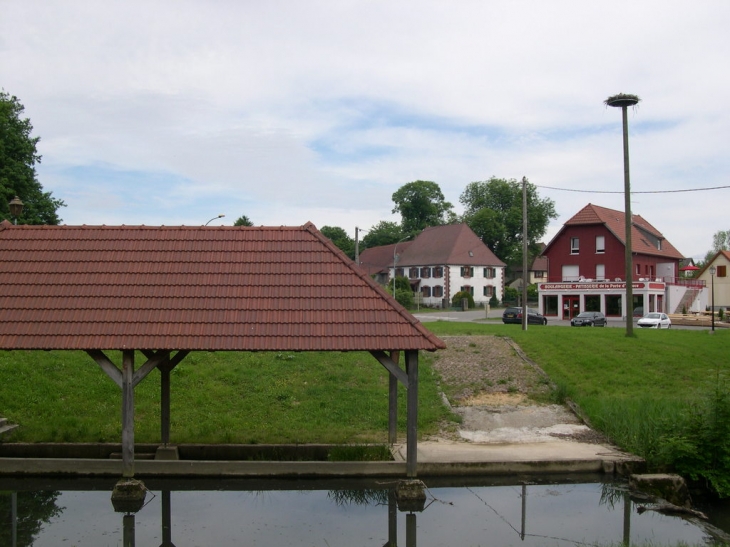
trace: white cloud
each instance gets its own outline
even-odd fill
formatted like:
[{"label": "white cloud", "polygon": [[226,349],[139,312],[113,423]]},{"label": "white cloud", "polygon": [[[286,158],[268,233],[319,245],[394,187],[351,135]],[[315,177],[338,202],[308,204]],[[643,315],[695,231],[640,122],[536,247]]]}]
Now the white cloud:
[{"label": "white cloud", "polygon": [[[724,146],[730,139],[730,120],[725,103],[730,87],[726,68],[728,4],[720,0],[691,4],[679,1],[614,2],[611,6],[584,1],[402,2],[311,1],[136,1],[28,0],[2,3],[0,50],[4,89],[20,98],[41,139],[40,182],[69,205],[60,212],[66,223],[199,224],[224,211],[230,223],[243,213],[258,224],[316,224],[366,228],[382,220],[393,220],[391,194],[401,185],[416,179],[435,180],[454,205],[467,183],[489,177],[528,178],[535,184],[580,190],[623,190],[620,112],[601,104],[607,96],[620,92],[636,93],[644,99],[630,117],[632,189],[644,191],[724,186],[729,165]],[[727,227],[720,205],[728,190],[633,196],[634,210],[649,219],[681,252],[696,257],[708,250],[713,232]],[[561,217],[550,228],[551,233],[587,202],[623,209],[622,194],[585,194],[544,189],[540,194],[554,200]]]}]

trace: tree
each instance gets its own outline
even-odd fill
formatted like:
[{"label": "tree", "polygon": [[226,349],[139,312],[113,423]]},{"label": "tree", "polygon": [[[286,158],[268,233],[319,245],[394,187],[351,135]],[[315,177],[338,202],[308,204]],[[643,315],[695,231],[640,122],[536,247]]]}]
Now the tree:
[{"label": "tree", "polygon": [[41,137],[31,137],[32,127],[29,118],[22,118],[24,107],[15,96],[11,96],[4,91],[0,91],[0,219],[12,220],[7,203],[17,196],[24,202],[23,214],[16,220],[21,224],[41,224],[58,225],[61,220],[57,214],[57,210],[66,205],[62,200],[54,198],[50,192],[44,192],[42,185],[38,182],[34,165],[42,160],[36,148]]},{"label": "tree", "polygon": [[720,230],[713,235],[713,240],[712,247],[706,254],[703,262],[701,263],[704,265],[708,264],[711,259],[720,251],[726,250],[730,250],[730,230],[726,231]]},{"label": "tree", "polygon": [[234,226],[249,226],[247,227],[253,226],[253,222],[246,216],[242,215],[234,222]]},{"label": "tree", "polygon": [[320,231],[323,235],[329,239],[350,258],[354,259],[355,244],[354,239],[347,234],[344,229],[339,227],[323,226]]},{"label": "tree", "polygon": [[[512,266],[522,263],[523,216],[522,207],[523,198],[522,183],[514,179],[509,180],[492,177],[487,181],[470,183],[460,197],[460,202],[466,207],[462,218],[492,251],[499,258]],[[528,182],[526,186],[527,204],[529,262],[540,252],[538,244],[545,234],[550,220],[557,218],[554,202],[548,198],[539,198],[536,187]]]},{"label": "tree", "polygon": [[391,196],[395,206],[391,212],[401,214],[401,229],[405,235],[415,235],[421,232],[425,227],[442,225],[451,222],[456,218],[453,212],[453,205],[445,200],[444,196],[438,184],[431,181],[418,180],[406,184],[400,188]]},{"label": "tree", "polygon": [[362,245],[363,249],[393,244],[401,240],[404,236],[400,226],[396,222],[381,221],[370,229],[363,238]]}]

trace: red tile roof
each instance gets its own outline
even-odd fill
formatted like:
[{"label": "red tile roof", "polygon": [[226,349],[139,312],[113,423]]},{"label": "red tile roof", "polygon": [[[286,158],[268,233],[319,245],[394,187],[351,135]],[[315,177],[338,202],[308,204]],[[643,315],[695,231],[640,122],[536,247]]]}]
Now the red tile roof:
[{"label": "red tile roof", "polygon": [[[678,259],[684,258],[682,254],[664,238],[662,234],[640,215],[632,214],[632,252]],[[569,226],[593,224],[603,224],[625,245],[626,234],[625,225],[625,216],[624,212],[610,209],[591,204],[588,204],[574,216],[565,222],[564,226]],[[658,249],[654,240],[661,240],[661,249]]]},{"label": "red tile roof", "polygon": [[381,289],[310,223],[300,227],[165,227],[131,226],[14,226],[5,221],[0,224],[0,280],[0,349],[135,349],[265,351],[352,350],[436,350],[446,346]]},{"label": "red tile roof", "polygon": [[438,264],[449,265],[504,266],[506,265],[497,257],[466,224],[453,224],[448,225],[429,227],[424,229],[402,255],[398,262],[398,267],[434,265]]}]

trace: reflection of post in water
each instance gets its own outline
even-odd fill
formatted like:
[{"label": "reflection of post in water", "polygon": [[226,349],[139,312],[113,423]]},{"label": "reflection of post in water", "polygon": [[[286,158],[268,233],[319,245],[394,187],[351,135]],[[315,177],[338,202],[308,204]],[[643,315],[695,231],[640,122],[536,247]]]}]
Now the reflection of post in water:
[{"label": "reflection of post in water", "polygon": [[520,538],[524,541],[526,533],[526,503],[527,493],[526,484],[522,483],[522,512],[521,529]]},{"label": "reflection of post in water", "polygon": [[629,491],[625,491],[623,496],[624,508],[623,533],[623,544],[628,547],[630,544],[631,513],[631,508],[632,504]]},{"label": "reflection of post in water", "polygon": [[171,492],[168,490],[163,490],[162,493],[162,535],[163,541],[160,547],[175,547],[171,540]]},{"label": "reflection of post in water", "polygon": [[12,492],[11,495],[11,543],[12,547],[17,547],[17,492]]},{"label": "reflection of post in water", "polygon": [[123,518],[123,547],[135,547],[135,514],[125,514]]},{"label": "reflection of post in water", "polygon": [[382,547],[397,547],[397,505],[395,492],[392,488],[388,492],[388,542]]}]

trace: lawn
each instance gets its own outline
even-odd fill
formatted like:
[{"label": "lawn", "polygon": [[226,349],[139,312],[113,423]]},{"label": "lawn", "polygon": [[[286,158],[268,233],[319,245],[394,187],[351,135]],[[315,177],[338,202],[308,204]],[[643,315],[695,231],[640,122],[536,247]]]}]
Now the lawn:
[{"label": "lawn", "polygon": [[[306,352],[294,353],[194,352],[187,356],[171,373],[171,441],[178,443],[347,443],[386,442],[388,426],[388,373],[369,353]],[[22,426],[13,433],[13,441],[40,442],[121,442],[121,391],[84,352],[49,352],[13,351],[0,353],[0,415]],[[160,392],[159,373],[155,370],[135,388],[135,442],[160,442]],[[419,369],[419,432],[437,432],[439,422],[450,417],[437,392],[437,382],[427,360],[422,360]],[[399,387],[399,431],[405,432],[406,389]],[[118,365],[119,355],[109,351],[109,355]],[[138,364],[145,359],[139,354]]]}]

